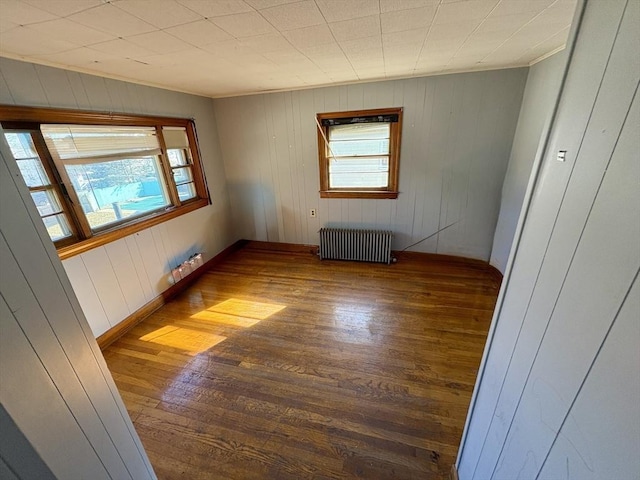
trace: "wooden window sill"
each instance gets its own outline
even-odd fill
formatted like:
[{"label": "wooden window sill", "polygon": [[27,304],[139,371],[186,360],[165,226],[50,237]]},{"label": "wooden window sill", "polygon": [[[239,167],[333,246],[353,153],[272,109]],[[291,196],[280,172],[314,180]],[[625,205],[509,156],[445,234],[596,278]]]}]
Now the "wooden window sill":
[{"label": "wooden window sill", "polygon": [[199,199],[179,207],[153,216],[140,219],[139,221],[124,225],[120,225],[116,229],[96,234],[90,238],[67,246],[57,248],[58,255],[61,260],[67,259],[103,245],[104,245],[172,219],[210,204],[207,199]]},{"label": "wooden window sill", "polygon": [[396,199],[400,193],[396,191],[388,191],[346,190],[330,190],[326,191],[320,191],[320,198],[342,198],[365,199]]}]

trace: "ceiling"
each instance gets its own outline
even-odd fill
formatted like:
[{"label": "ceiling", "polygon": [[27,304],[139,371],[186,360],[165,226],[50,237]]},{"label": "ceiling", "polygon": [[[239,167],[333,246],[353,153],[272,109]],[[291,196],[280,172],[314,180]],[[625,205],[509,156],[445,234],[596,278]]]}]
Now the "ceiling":
[{"label": "ceiling", "polygon": [[0,55],[53,66],[213,97],[231,96],[267,91],[295,89],[323,85],[530,65],[535,60],[564,47],[577,0],[59,0],[0,0]]}]

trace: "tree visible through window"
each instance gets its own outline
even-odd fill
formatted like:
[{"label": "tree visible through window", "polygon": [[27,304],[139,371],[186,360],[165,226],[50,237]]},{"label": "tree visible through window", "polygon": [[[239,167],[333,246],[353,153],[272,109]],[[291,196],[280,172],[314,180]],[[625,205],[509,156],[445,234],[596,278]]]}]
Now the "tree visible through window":
[{"label": "tree visible through window", "polygon": [[364,198],[396,198],[398,193],[398,174],[402,108],[328,113],[317,114],[319,155],[321,187],[320,191],[321,197]]}]

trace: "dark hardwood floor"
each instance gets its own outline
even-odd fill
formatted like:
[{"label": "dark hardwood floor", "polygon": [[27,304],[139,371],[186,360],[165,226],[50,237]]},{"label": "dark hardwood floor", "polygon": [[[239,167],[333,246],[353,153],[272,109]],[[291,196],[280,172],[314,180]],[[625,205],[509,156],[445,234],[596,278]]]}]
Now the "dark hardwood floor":
[{"label": "dark hardwood floor", "polygon": [[484,264],[402,253],[397,264],[389,265],[318,260],[313,254],[268,251],[250,244],[210,271],[171,303],[167,304],[104,351],[106,359],[159,479],[444,479],[455,459],[499,284],[499,278]]}]

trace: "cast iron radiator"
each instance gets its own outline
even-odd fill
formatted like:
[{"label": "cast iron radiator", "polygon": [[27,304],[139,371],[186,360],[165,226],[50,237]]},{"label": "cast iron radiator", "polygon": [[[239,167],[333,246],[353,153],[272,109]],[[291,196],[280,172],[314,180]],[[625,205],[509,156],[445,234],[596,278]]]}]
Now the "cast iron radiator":
[{"label": "cast iron radiator", "polygon": [[334,228],[322,228],[320,231],[320,244],[319,253],[320,259],[332,259],[377,262],[390,264],[392,260],[391,253],[391,243],[393,235],[391,231],[346,229]]}]

